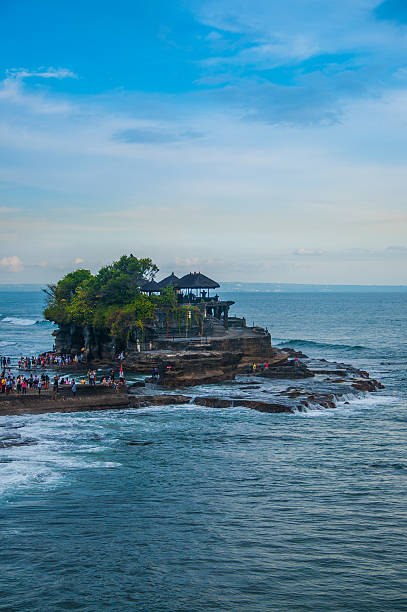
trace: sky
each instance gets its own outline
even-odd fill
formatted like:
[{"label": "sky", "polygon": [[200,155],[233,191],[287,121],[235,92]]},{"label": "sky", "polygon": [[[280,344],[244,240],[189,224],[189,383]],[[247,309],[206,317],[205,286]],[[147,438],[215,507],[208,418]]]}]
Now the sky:
[{"label": "sky", "polygon": [[18,0],[0,0],[0,283],[53,282],[72,269],[87,268],[93,271],[126,253],[153,259],[160,269],[159,278],[173,271],[179,275],[198,270],[217,280],[292,283],[407,284],[407,7],[405,0],[209,0]]}]

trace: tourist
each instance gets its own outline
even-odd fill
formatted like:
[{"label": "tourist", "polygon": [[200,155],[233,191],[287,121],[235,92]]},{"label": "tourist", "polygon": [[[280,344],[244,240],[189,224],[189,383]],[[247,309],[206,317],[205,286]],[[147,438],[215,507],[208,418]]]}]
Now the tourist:
[{"label": "tourist", "polygon": [[38,394],[39,395],[41,395],[41,389],[42,385],[41,380],[38,380],[37,384]]},{"label": "tourist", "polygon": [[57,374],[54,378],[53,389],[53,399],[55,400],[57,398],[58,394],[59,380]]},{"label": "tourist", "polygon": [[72,379],[72,388],[71,386],[73,396],[75,397],[76,395],[76,383],[75,379]]}]

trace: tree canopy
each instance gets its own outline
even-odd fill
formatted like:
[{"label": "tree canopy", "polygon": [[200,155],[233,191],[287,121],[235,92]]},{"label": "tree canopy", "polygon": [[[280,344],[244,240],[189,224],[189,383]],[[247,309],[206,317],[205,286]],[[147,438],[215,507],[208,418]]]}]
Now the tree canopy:
[{"label": "tree canopy", "polygon": [[95,276],[89,270],[81,269],[68,273],[55,285],[49,285],[44,291],[47,296],[47,305],[44,311],[45,318],[60,325],[72,323],[80,325],[90,325],[100,329],[104,329],[113,335],[124,337],[132,326],[137,325],[141,326],[154,317],[156,306],[174,303],[174,292],[166,291],[160,296],[148,296],[139,291],[142,283],[153,279],[159,268],[148,258],[139,258],[123,255],[119,260],[101,268]]}]

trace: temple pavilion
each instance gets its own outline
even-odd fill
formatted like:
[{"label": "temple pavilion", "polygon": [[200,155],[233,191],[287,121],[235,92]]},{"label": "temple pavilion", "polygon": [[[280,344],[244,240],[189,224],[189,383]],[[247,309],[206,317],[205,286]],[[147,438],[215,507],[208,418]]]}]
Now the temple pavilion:
[{"label": "temple pavilion", "polygon": [[163,289],[170,286],[176,287],[177,284],[180,279],[173,272],[168,276],[158,282],[158,286],[162,289]]},{"label": "temple pavilion", "polygon": [[167,287],[172,286],[177,294],[179,304],[187,305],[190,304],[198,307],[201,311],[204,317],[211,316],[222,321],[225,328],[229,326],[229,307],[235,303],[232,301],[220,301],[218,294],[211,293],[220,287],[219,283],[211,279],[200,272],[191,272],[179,278],[172,271],[172,274],[158,282],[153,285],[147,283],[140,289],[145,292],[156,292],[157,288],[162,291]]},{"label": "temple pavilion", "polygon": [[209,301],[215,299],[216,302],[218,298],[217,294],[214,299],[210,297],[210,290],[211,290],[221,287],[218,283],[199,272],[192,272],[180,278],[176,286],[176,287],[189,302],[200,301]]}]

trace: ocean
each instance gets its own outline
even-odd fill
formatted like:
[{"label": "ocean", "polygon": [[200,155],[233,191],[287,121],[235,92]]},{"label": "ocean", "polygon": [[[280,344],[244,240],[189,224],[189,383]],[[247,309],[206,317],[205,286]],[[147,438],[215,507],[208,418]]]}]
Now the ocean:
[{"label": "ocean", "polygon": [[[231,312],[269,329],[275,345],[300,349],[311,357],[345,362],[367,370],[387,387],[378,393],[353,395],[334,409],[292,414],[265,414],[238,407],[221,410],[190,405],[101,412],[13,417],[0,417],[0,432],[13,432],[28,444],[0,448],[0,609],[16,611],[59,610],[212,611],[348,611],[363,612],[407,610],[407,294],[399,292],[273,293],[259,292],[223,292],[222,297],[237,301]],[[0,291],[0,354],[13,357],[52,349],[52,324],[42,321],[42,292]],[[216,385],[216,396],[227,390],[227,385]]]}]

